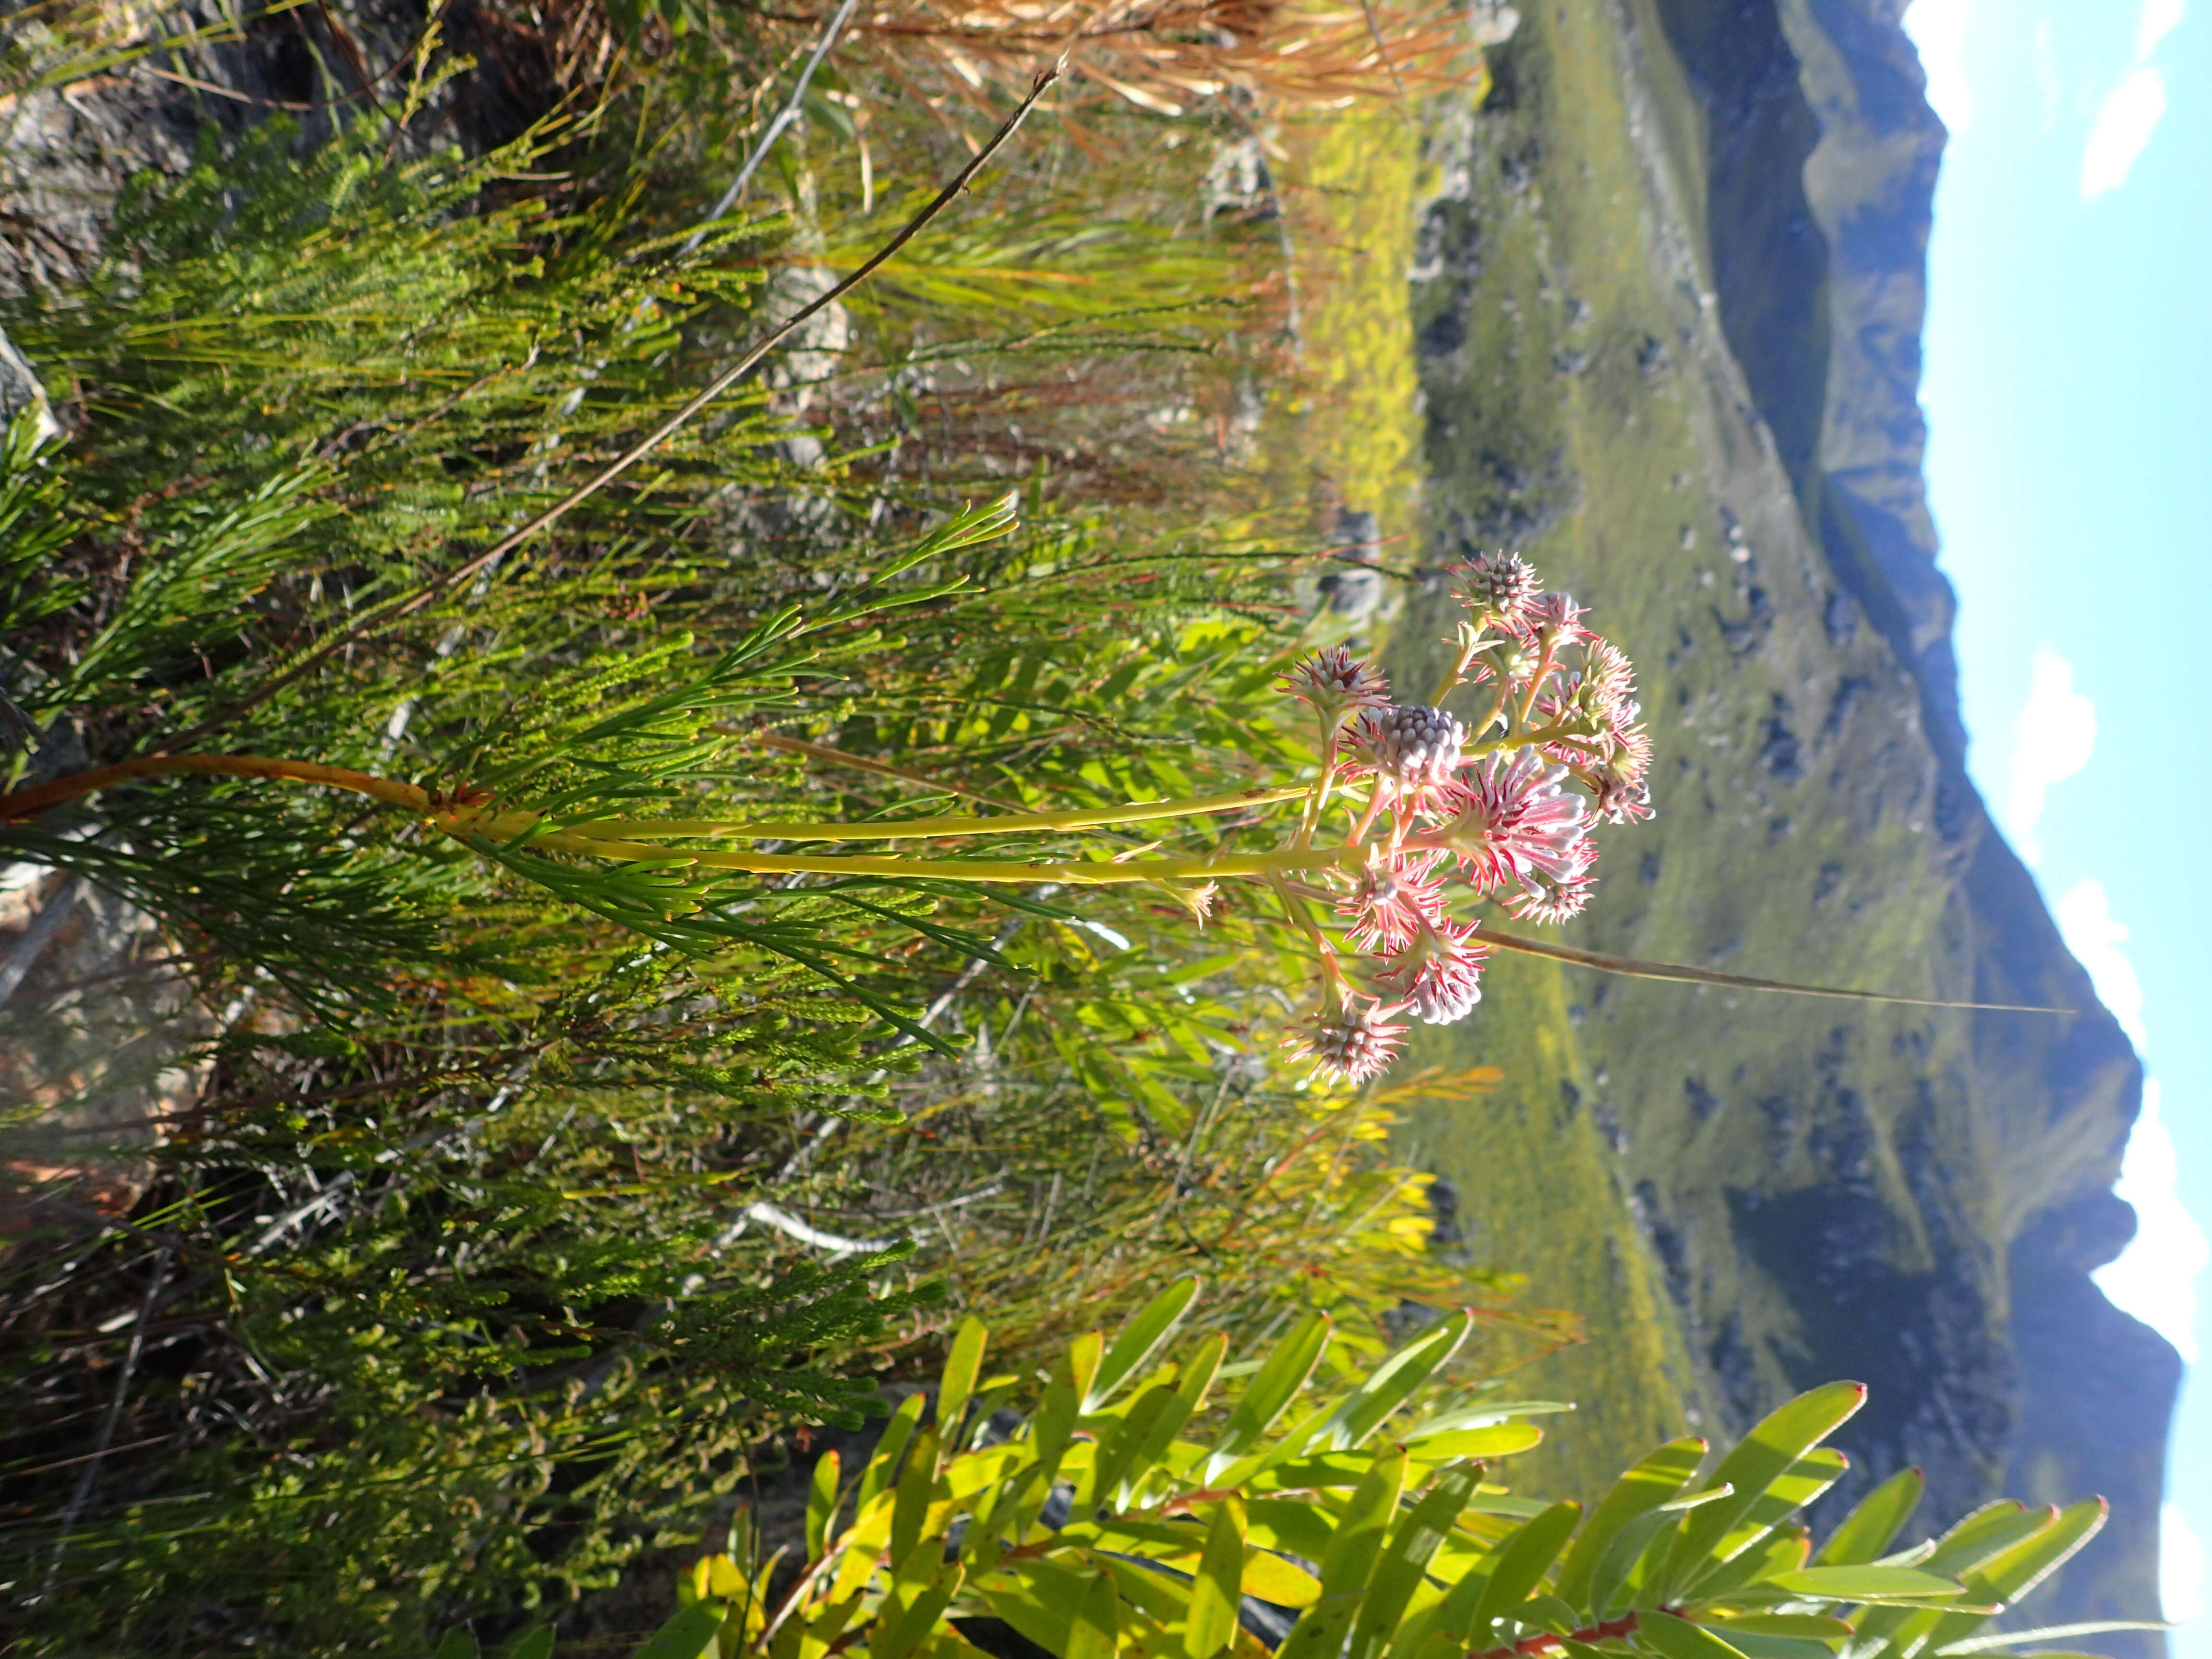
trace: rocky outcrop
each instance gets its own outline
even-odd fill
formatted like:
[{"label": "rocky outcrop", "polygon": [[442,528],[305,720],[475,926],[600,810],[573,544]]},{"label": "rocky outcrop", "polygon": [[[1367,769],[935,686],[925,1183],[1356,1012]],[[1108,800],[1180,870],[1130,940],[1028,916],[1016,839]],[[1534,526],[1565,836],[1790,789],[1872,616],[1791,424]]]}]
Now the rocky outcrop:
[{"label": "rocky outcrop", "polygon": [[[0,294],[63,288],[82,278],[99,258],[118,199],[131,177],[149,169],[173,174],[191,164],[203,143],[276,115],[296,123],[302,146],[316,144],[338,124],[365,119],[395,128],[394,144],[410,150],[458,142],[477,149],[510,140],[560,98],[568,8],[504,9],[482,0],[434,7],[442,44],[476,66],[434,88],[423,111],[400,129],[393,122],[432,14],[419,0],[350,0],[268,12],[240,25],[230,9],[198,0],[177,9],[105,6],[50,27],[40,8],[0,7],[0,31],[30,89],[0,93]],[[87,67],[76,79],[62,78],[74,62]]]}]

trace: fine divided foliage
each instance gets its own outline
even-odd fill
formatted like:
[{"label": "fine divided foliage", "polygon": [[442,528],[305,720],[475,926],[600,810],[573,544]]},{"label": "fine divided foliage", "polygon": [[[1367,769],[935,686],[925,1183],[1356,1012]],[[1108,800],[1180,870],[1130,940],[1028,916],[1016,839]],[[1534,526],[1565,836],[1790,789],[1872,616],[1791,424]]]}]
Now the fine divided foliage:
[{"label": "fine divided foliage", "polygon": [[[810,228],[793,216],[724,221],[690,247],[700,194],[600,118],[483,154],[393,151],[373,127],[305,153],[280,123],[131,191],[88,283],[8,300],[4,324],[48,382],[68,435],[14,429],[0,485],[0,690],[9,701],[0,850],[10,902],[58,920],[57,942],[0,1006],[9,1201],[0,1571],[27,1651],[412,1649],[451,1620],[569,1606],[698,1531],[728,1495],[783,1459],[786,1427],[871,1410],[878,1382],[933,1355],[953,1307],[983,1307],[1037,1351],[1218,1253],[1240,1267],[1212,1316],[1241,1333],[1320,1307],[1339,1316],[1332,1367],[1381,1349],[1402,1302],[1494,1308],[1468,1367],[1498,1365],[1572,1334],[1565,1316],[1510,1310],[1501,1278],[1428,1256],[1426,1182],[1388,1157],[1390,1103],[1306,1092],[1268,1068],[1280,927],[1236,915],[1202,934],[1158,891],[1097,902],[894,877],[700,883],[641,862],[611,872],[532,837],[454,839],[427,820],[483,791],[554,814],[881,821],[953,810],[1080,811],[1150,795],[1238,791],[1285,749],[1269,711],[1304,625],[1269,547],[1182,517],[1105,510],[1038,472],[948,488],[996,465],[933,431],[976,378],[916,402],[933,352],[1006,334],[1004,289],[895,284],[841,337],[827,324],[537,541],[494,560],[486,550],[658,422],[793,303],[786,277]],[[948,220],[970,261],[1038,290],[1056,185],[1013,179],[1011,253],[994,254],[982,206]],[[1214,275],[1135,295],[1151,355],[1167,317],[1210,312],[1240,253],[1192,241],[1160,268]],[[1091,307],[1081,350],[1109,355],[1131,327]],[[1075,309],[1022,301],[1012,314],[1031,333]]]}]

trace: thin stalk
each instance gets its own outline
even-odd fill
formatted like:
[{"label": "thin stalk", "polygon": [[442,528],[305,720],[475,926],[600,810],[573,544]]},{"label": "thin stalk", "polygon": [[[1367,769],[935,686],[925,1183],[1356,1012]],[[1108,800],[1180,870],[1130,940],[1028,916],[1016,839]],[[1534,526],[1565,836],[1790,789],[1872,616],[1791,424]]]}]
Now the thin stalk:
[{"label": "thin stalk", "polygon": [[434,799],[425,789],[346,769],[310,763],[250,756],[189,755],[146,757],[53,780],[44,785],[0,795],[0,823],[29,817],[62,803],[133,781],[168,775],[200,775],[268,778],[329,786],[367,796],[418,814],[433,810]]},{"label": "thin stalk", "polygon": [[687,256],[698,249],[712,225],[724,217],[742,198],[751,177],[783,132],[802,112],[805,95],[812,77],[832,47],[855,7],[858,0],[844,0],[828,21],[811,54],[801,71],[787,102],[706,219],[683,245],[681,252]]},{"label": "thin stalk", "polygon": [[1483,943],[1623,975],[1796,994],[1922,1007],[2070,1016],[2078,1011],[2060,1007],[1926,999],[1756,978],[1689,966],[1613,956],[1499,933],[1486,925],[1477,937]]},{"label": "thin stalk", "polygon": [[[1915,1006],[1987,1012],[2007,1012],[2070,1016],[2077,1012],[2068,1008],[1914,998],[1880,993],[1762,979],[1675,963],[1608,955],[1505,933],[1485,924],[1478,935],[1479,943],[1625,976]],[[1291,881],[1282,884],[1290,891],[1316,902],[1331,902],[1337,896],[1326,890]]]}]

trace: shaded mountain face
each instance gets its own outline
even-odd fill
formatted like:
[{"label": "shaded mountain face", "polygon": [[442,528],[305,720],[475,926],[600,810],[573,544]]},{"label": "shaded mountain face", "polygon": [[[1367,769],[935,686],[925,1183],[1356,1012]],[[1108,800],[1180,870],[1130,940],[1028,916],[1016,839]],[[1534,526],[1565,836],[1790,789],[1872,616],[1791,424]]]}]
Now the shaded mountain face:
[{"label": "shaded mountain face", "polygon": [[[1574,939],[1601,950],[1911,995],[2080,1010],[2074,1017],[1885,1008],[1560,975],[1559,1030],[1537,1041],[1545,999],[1520,970],[1434,1050],[1507,1066],[1498,1099],[1421,1120],[1414,1133],[1455,1187],[1470,1245],[1530,1267],[1536,1291],[1593,1314],[1593,1353],[1560,1358],[1559,1385],[1588,1401],[1621,1382],[1620,1326],[1648,1304],[1665,1330],[1639,1334],[1648,1399],[1663,1375],[1689,1421],[1736,1431],[1796,1389],[1844,1375],[1871,1384],[1870,1405],[1838,1437],[1855,1463],[1826,1516],[1902,1465],[1927,1471],[1926,1528],[2005,1492],[2040,1504],[2104,1492],[2112,1523],[2030,1610],[2036,1622],[2155,1615],[2160,1468],[2179,1362],[2161,1340],[2106,1303],[2087,1275],[2125,1245],[2134,1218],[2109,1193],[2139,1097],[2141,1070],[1966,779],[1946,584],[1924,500],[1917,387],[1929,206],[1943,142],[1895,0],[1574,0],[1536,8],[1496,64],[1498,94],[1437,141],[1443,191],[1430,210],[1414,289],[1428,412],[1431,563],[1516,544],[1631,652],[1658,738],[1656,823],[1604,835],[1605,889]],[[1641,1243],[1632,1259],[1602,1226],[1524,1219],[1531,1181],[1512,1161],[1528,1122],[1541,1123],[1559,1168],[1584,1159]],[[1401,641],[1439,632],[1447,602],[1417,599]],[[2100,1645],[2148,1659],[2163,1638],[2121,1635]],[[1418,684],[1429,665],[1408,642],[1392,665]],[[1629,1414],[1601,1411],[1589,1427],[1626,1435]]]}]

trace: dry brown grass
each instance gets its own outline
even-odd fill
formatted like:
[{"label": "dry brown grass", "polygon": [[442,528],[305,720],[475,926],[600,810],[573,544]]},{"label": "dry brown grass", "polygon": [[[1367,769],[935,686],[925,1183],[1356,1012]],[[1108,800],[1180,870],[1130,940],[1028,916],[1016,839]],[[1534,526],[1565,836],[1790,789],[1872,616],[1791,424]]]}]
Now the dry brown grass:
[{"label": "dry brown grass", "polygon": [[[1260,105],[1330,107],[1462,83],[1480,69],[1466,12],[1448,0],[1368,0],[1348,7],[1316,0],[889,0],[855,16],[847,32],[852,47],[875,68],[921,93],[920,77],[940,78],[945,89],[979,100],[1022,88],[1064,52],[1078,80],[1154,113],[1179,116],[1224,94]],[[781,10],[759,14],[781,22],[818,27],[827,15]]]}]

